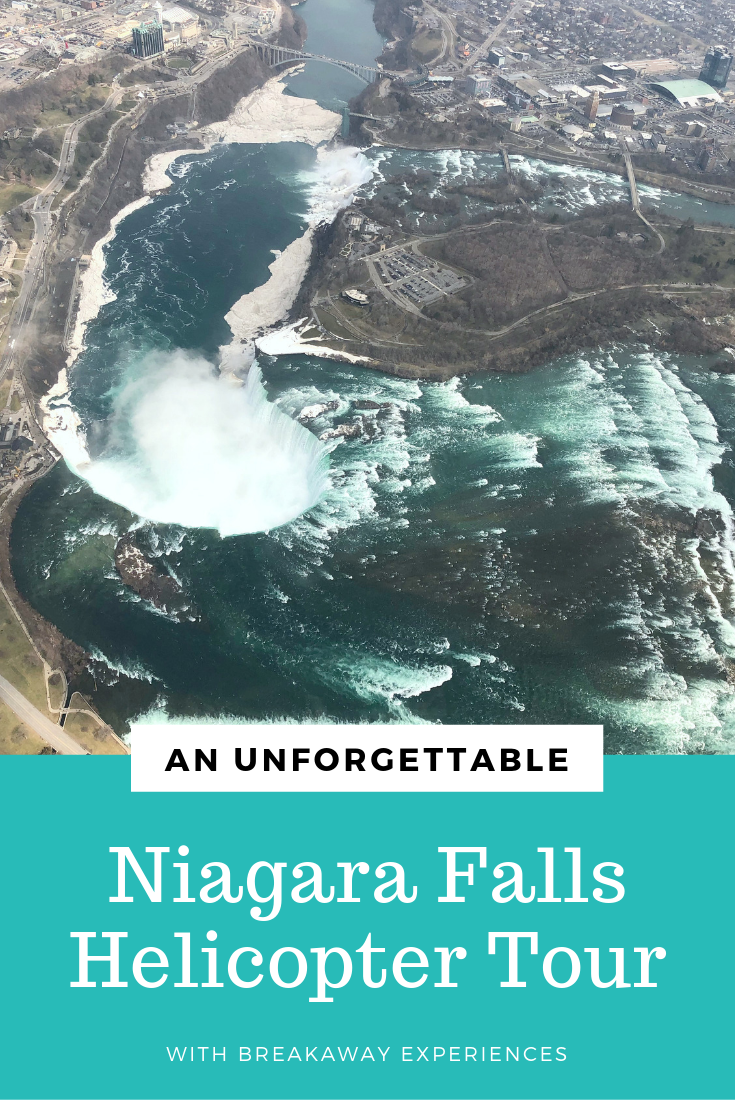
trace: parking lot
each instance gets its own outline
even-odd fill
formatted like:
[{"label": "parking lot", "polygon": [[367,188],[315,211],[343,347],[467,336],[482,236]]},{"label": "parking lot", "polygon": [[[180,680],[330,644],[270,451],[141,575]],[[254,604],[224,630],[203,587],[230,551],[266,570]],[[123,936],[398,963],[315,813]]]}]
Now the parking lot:
[{"label": "parking lot", "polygon": [[38,70],[19,65],[17,61],[2,61],[0,64],[0,89],[8,88],[14,85],[20,85],[32,77],[38,76]]},{"label": "parking lot", "polygon": [[394,293],[404,295],[419,306],[427,305],[438,300],[444,296],[456,293],[468,284],[468,280],[451,269],[441,267],[435,262],[419,254],[405,251],[392,253],[377,261],[377,268],[384,283]]}]

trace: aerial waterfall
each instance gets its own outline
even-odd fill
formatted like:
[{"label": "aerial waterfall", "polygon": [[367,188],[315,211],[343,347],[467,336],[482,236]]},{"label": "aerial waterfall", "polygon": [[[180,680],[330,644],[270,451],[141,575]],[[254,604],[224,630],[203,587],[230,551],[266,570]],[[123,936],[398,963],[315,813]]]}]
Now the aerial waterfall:
[{"label": "aerial waterfall", "polygon": [[317,503],[328,485],[328,452],[314,435],[268,400],[257,363],[251,365],[243,386],[233,385],[232,379],[217,375],[205,358],[181,351],[148,355],[141,363],[136,379],[128,381],[116,398],[99,454],[91,458],[85,447],[79,450],[72,465],[96,492],[150,521],[216,529],[224,536],[270,530],[291,521]]}]

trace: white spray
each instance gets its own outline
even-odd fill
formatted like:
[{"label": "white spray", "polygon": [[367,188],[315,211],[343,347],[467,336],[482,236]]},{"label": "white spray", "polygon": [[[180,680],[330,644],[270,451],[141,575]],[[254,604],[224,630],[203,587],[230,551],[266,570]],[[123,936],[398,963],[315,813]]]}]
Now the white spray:
[{"label": "white spray", "polygon": [[318,439],[267,399],[257,364],[250,369],[244,387],[235,387],[218,377],[204,358],[180,351],[152,354],[141,362],[138,378],[128,383],[115,401],[104,450],[97,459],[77,452],[77,462],[68,464],[100,494],[143,517],[156,522],[215,528],[223,535],[263,531],[280,526],[314,506],[327,487],[328,454]]},{"label": "white spray", "polygon": [[254,355],[253,337],[281,322],[294,302],[309,263],[313,233],[319,224],[332,221],[371,174],[369,162],[357,149],[318,149],[316,165],[305,175],[309,186],[308,229],[272,263],[270,279],[237,302],[226,317],[236,338],[221,350],[221,375],[217,375],[205,359],[182,351],[145,357],[116,398],[103,453],[90,459],[82,425],[73,407],[65,373],[44,401],[47,432],[70,466],[101,495],[154,522],[216,528],[224,535],[270,530],[291,521],[316,504],[328,485],[328,451],[312,434],[268,401]]}]

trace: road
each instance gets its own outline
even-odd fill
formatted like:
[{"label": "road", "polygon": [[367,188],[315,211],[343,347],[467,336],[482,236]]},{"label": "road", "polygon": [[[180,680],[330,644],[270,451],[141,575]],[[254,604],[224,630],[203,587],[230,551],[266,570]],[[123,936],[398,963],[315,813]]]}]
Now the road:
[{"label": "road", "polygon": [[0,699],[10,707],[17,717],[59,753],[69,755],[85,755],[89,752],[66,733],[64,729],[51,721],[22,695],[7,679],[0,675]]},{"label": "road", "polygon": [[[721,293],[730,292],[732,288],[714,284],[674,283],[668,282],[652,284],[632,284],[606,287],[584,292],[567,291],[566,296],[554,303],[534,310],[500,329],[492,330],[475,329],[463,326],[462,331],[488,337],[492,339],[506,335],[535,317],[552,312],[574,303],[602,295],[636,289],[667,294],[684,294],[695,290]],[[428,316],[415,306],[396,296],[382,280],[375,266],[376,255],[372,254],[362,258],[367,266],[370,277],[377,290],[387,299],[406,313],[410,313],[427,323],[449,331],[458,327],[452,323],[442,322]],[[446,232],[404,241],[380,253],[380,258],[384,259],[393,253],[405,251],[410,248],[420,252],[422,244],[430,241],[485,229],[497,224],[505,224],[502,219],[495,219],[490,222],[457,228]],[[656,228],[638,211],[638,216],[660,240],[659,254],[665,249],[665,240]],[[546,231],[554,232],[561,227],[548,226]],[[728,232],[717,228],[715,232]]]},{"label": "road", "polygon": [[481,56],[485,58],[490,47],[499,35],[505,30],[508,23],[522,7],[527,7],[527,0],[516,0],[498,25],[493,30],[480,46],[477,47],[463,67],[464,72],[471,69]]},{"label": "road", "polygon": [[451,21],[447,15],[436,8],[425,2],[424,9],[429,12],[439,21],[442,37],[442,54],[433,63],[435,66],[443,60],[456,64],[455,55],[456,31]]},{"label": "road", "polygon": [[[19,352],[23,347],[26,329],[32,316],[39,287],[43,280],[45,260],[53,223],[51,208],[54,200],[69,178],[73,167],[79,135],[82,127],[92,119],[115,107],[124,96],[135,91],[135,86],[121,88],[115,77],[114,86],[104,104],[71,123],[65,131],[59,157],[58,168],[52,180],[31,200],[22,205],[30,212],[34,226],[33,238],[24,264],[21,289],[16,301],[5,350],[0,360],[0,380],[14,365],[17,348]],[[25,724],[60,754],[85,755],[89,753],[59,726],[51,721],[29,701],[6,679],[0,675],[0,697]],[[174,83],[177,92],[192,90],[216,69],[229,61],[242,49],[247,47],[243,44],[210,61],[194,76]]]},{"label": "road", "polygon": [[649,221],[642,213],[640,209],[639,195],[631,155],[624,138],[621,136],[620,141],[628,177],[631,195],[631,201],[634,212],[638,217],[659,239],[659,247],[657,255],[660,255],[665,249],[665,240],[663,236]]},{"label": "road", "polygon": [[[136,86],[120,87],[115,77],[115,86],[102,106],[74,121],[65,131],[56,174],[48,184],[35,198],[24,205],[30,211],[34,225],[33,240],[25,261],[21,287],[8,331],[5,351],[0,360],[0,381],[14,362],[16,348],[22,347],[25,331],[34,309],[36,295],[44,272],[44,262],[53,223],[51,208],[55,198],[67,182],[73,166],[80,130],[89,121],[115,107],[125,95],[134,93]],[[248,46],[244,42],[208,62],[195,76],[180,78],[156,95],[191,91],[217,69]]]},{"label": "road", "polygon": [[[125,95],[135,93],[137,86],[120,87],[115,77],[115,85],[103,105],[91,112],[76,119],[65,131],[56,174],[43,190],[25,205],[30,211],[34,224],[33,241],[28,253],[23,271],[23,281],[8,332],[8,339],[5,352],[0,360],[0,380],[4,377],[14,358],[15,348],[20,344],[34,307],[36,294],[44,271],[44,261],[53,222],[51,207],[56,197],[68,180],[73,166],[80,130],[91,120],[114,108]],[[192,91],[218,68],[232,60],[235,55],[247,48],[247,44],[241,43],[208,62],[195,76],[179,78],[176,82],[170,82],[167,88],[157,92],[155,96]]]},{"label": "road", "polygon": [[21,342],[35,303],[35,298],[44,269],[44,262],[52,224],[51,207],[56,196],[68,180],[74,161],[79,133],[82,127],[92,119],[113,108],[129,90],[115,86],[103,105],[76,120],[66,129],[62,143],[57,171],[54,177],[38,195],[25,206],[30,210],[34,225],[34,235],[23,269],[22,284],[8,332],[8,340],[5,352],[0,362],[0,380],[14,361],[16,345]]}]

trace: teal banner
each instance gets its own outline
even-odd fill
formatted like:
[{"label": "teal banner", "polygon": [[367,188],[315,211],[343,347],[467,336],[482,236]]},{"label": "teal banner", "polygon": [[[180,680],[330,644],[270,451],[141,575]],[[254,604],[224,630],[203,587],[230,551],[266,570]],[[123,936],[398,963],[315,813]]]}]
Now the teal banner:
[{"label": "teal banner", "polygon": [[528,794],[131,794],[129,758],[0,758],[0,808],[3,870],[1,1023],[3,1098],[26,1099],[432,1099],[722,1099],[732,1097],[732,800],[735,760],[727,757],[606,757],[604,793]]}]

